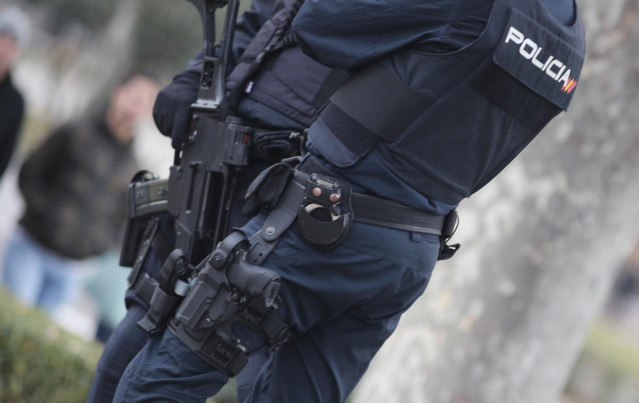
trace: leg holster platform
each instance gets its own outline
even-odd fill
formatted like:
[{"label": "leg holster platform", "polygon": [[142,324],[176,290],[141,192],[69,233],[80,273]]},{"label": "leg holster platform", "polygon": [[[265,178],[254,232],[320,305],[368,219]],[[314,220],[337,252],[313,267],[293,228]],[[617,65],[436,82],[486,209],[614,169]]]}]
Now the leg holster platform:
[{"label": "leg holster platform", "polygon": [[234,231],[219,244],[199,273],[192,288],[169,323],[169,329],[195,353],[215,368],[231,376],[237,374],[247,362],[246,353],[248,345],[235,334],[232,328],[234,323],[241,323],[252,329],[263,331],[268,339],[272,348],[278,348],[288,337],[288,330],[275,311],[278,306],[277,293],[280,283],[280,277],[273,271],[262,267],[249,264],[246,260],[248,241],[242,232]]}]

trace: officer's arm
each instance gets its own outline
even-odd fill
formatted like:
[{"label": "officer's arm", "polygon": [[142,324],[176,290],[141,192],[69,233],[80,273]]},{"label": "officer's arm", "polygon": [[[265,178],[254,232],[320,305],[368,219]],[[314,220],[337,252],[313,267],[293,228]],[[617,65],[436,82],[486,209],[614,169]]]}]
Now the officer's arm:
[{"label": "officer's arm", "polygon": [[163,88],[158,94],[153,109],[153,117],[159,131],[166,136],[171,137],[173,147],[177,148],[186,140],[191,114],[190,106],[197,98],[198,91],[203,62],[203,52],[199,52],[187,65],[186,69],[175,76],[170,84]]},{"label": "officer's arm", "polygon": [[[173,147],[178,148],[186,140],[191,116],[190,106],[197,98],[199,83],[203,65],[203,51],[200,51],[194,58],[189,61],[185,69],[174,77],[171,83],[162,89],[159,93],[154,104],[153,115],[157,127],[161,133],[171,138]],[[269,17],[273,7],[274,0],[254,0],[251,9],[243,14],[238,20],[234,36],[233,55],[236,60],[253,38],[255,34]]]},{"label": "officer's arm", "polygon": [[459,0],[422,1],[408,0],[306,0],[293,22],[293,30],[303,50],[312,57],[321,62],[332,67],[347,69],[368,63],[415,42],[440,35],[445,26],[442,22],[449,21],[458,6]]}]

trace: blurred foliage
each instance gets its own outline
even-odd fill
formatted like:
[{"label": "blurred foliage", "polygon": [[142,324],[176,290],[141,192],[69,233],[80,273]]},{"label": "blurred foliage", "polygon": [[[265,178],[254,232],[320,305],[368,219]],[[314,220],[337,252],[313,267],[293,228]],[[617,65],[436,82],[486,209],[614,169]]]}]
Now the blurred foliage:
[{"label": "blurred foliage", "polygon": [[628,332],[612,321],[598,320],[593,326],[589,333],[579,358],[576,363],[565,390],[567,401],[586,403],[613,402],[618,403],[639,401],[639,346],[636,342],[636,335]]},{"label": "blurred foliage", "polygon": [[[133,69],[161,76],[174,74],[182,70],[186,64],[202,47],[202,24],[200,16],[195,7],[186,0],[119,0],[123,1],[139,1],[142,5],[134,35],[131,39],[133,46],[133,53],[131,63]],[[115,9],[113,2],[98,0],[23,0],[42,12],[43,17],[42,28],[55,36],[60,36],[73,27],[81,26],[83,31],[95,37],[105,28]],[[241,0],[240,11],[247,9],[250,3],[248,0]],[[217,24],[219,29],[222,23],[224,13],[217,13]]]},{"label": "blurred foliage", "polygon": [[639,346],[636,341],[636,336],[631,336],[625,333],[611,323],[603,321],[599,321],[593,327],[587,338],[584,354],[592,357],[610,369],[610,371],[624,376],[629,376],[639,380]]},{"label": "blurred foliage", "polygon": [[64,30],[67,26],[74,24],[84,25],[88,30],[98,30],[104,26],[113,12],[113,6],[112,2],[99,0],[27,0],[25,1],[45,10],[46,19],[43,22],[43,27],[53,34],[58,34]]},{"label": "blurred foliage", "polygon": [[54,325],[43,312],[26,308],[17,302],[5,291],[0,288],[0,403],[19,402],[52,402],[69,403],[86,401],[101,349],[99,345],[85,342]]},{"label": "blurred foliage", "polygon": [[151,71],[157,74],[163,72],[177,73],[185,67],[188,60],[194,56],[202,47],[202,23],[198,12],[194,6],[184,0],[143,0],[135,36],[132,40],[135,45],[133,51],[133,68],[137,70]]},{"label": "blurred foliage", "polygon": [[[197,53],[202,45],[202,33],[201,20],[196,8],[185,0],[123,0],[127,1],[140,1],[141,8],[134,36],[130,39],[133,44],[133,53],[131,63],[133,69],[139,70],[159,75],[175,73],[183,69],[187,61]],[[82,31],[94,37],[98,36],[107,25],[115,8],[114,2],[97,0],[24,0],[29,3],[43,15],[41,27],[54,36],[60,36],[73,27],[82,27]]]}]

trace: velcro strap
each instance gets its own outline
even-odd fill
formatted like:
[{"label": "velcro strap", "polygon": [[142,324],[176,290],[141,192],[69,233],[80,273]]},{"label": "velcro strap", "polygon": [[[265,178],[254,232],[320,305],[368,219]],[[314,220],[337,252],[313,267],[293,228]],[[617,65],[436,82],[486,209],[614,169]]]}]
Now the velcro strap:
[{"label": "velcro strap", "polygon": [[[412,88],[381,64],[376,63],[370,65],[354,74],[331,96],[330,101],[347,115],[371,132],[389,142],[393,142],[403,132],[433,103],[426,97]],[[363,98],[367,102],[362,102]]]},{"label": "velcro strap", "polygon": [[298,209],[304,196],[305,186],[306,180],[301,180],[300,175],[306,178],[306,175],[296,171],[293,180],[290,180],[278,204],[270,213],[266,219],[261,229],[250,238],[250,248],[248,258],[249,263],[259,266],[266,258],[274,248],[279,238],[290,226],[297,216]]}]

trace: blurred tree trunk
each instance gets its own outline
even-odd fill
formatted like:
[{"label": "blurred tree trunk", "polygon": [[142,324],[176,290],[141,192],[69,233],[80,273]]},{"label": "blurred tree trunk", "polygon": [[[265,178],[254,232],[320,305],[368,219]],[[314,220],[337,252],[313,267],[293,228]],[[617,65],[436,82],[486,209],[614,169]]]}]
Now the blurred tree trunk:
[{"label": "blurred tree trunk", "polygon": [[[130,67],[130,58],[133,46],[132,39],[141,7],[141,0],[118,0],[114,5],[114,11],[108,23],[101,32],[97,32],[97,40],[85,50],[73,65],[65,73],[62,77],[57,88],[54,92],[60,96],[67,97],[66,102],[51,102],[51,115],[61,120],[66,120],[72,115],[78,115],[84,113],[96,97],[100,96],[100,101],[108,99],[108,91],[110,86],[116,78]],[[101,92],[106,92],[106,97],[102,96]]]},{"label": "blurred tree trunk", "polygon": [[542,133],[521,156],[492,183],[460,207],[461,225],[457,240],[462,241],[462,249],[453,260],[438,265],[426,294],[405,316],[398,330],[377,356],[355,395],[354,403],[417,403],[440,402],[532,403],[557,401],[592,321],[600,309],[613,281],[616,269],[629,254],[639,232],[639,43],[638,2],[629,0],[581,0],[580,4],[588,33],[588,55],[581,81],[569,113],[559,118]]}]

